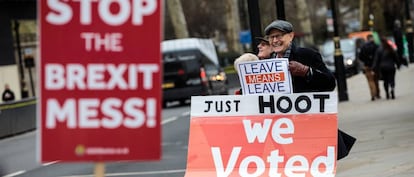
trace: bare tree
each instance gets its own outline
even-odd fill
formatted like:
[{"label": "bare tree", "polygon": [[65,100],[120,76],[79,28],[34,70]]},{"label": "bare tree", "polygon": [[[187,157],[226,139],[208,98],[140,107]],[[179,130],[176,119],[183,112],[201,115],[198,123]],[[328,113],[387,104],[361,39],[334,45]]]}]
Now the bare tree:
[{"label": "bare tree", "polygon": [[387,2],[386,0],[387,6],[386,6],[381,7],[383,8],[384,24],[388,32],[392,31],[393,27],[394,29],[394,24],[395,20],[400,20],[398,21],[403,22],[404,20],[404,6],[404,1],[398,0],[388,0]]},{"label": "bare tree", "polygon": [[174,30],[177,39],[178,38],[185,38],[189,37],[186,20],[183,12],[182,7],[180,0],[165,0],[165,1],[167,4],[168,11],[171,18],[171,20]]},{"label": "bare tree", "polygon": [[[244,15],[244,18],[239,16],[239,6],[242,0],[193,0],[189,1],[171,0],[165,0],[167,9],[165,24],[165,32],[169,38],[179,38],[188,36],[208,38],[212,38],[219,34],[221,41],[225,40],[228,48],[230,52],[241,52],[241,45],[239,41],[239,33],[241,29],[242,21],[248,22],[248,17]],[[285,7],[286,19],[292,23],[295,27],[295,32],[306,35],[301,40],[313,45],[315,41],[320,43],[333,36],[327,30],[326,22],[327,16],[327,12],[330,8],[330,1],[310,0],[285,1]],[[338,25],[340,36],[345,37],[350,30],[347,26],[349,22],[361,21],[361,30],[368,30],[368,16],[369,12],[373,13],[375,18],[374,27],[375,31],[384,31],[388,22],[384,19],[385,13],[395,16],[403,12],[401,4],[403,4],[401,0],[363,0],[357,1],[341,0],[337,0],[338,6]],[[261,18],[261,30],[272,21],[276,19],[276,6],[275,1],[263,0],[256,0],[259,2]],[[174,2],[182,3],[174,7]],[[175,35],[171,34],[175,30]]]},{"label": "bare tree", "polygon": [[262,25],[261,27],[263,30],[264,32],[264,28],[273,21],[277,19],[276,10],[276,5],[274,0],[258,0],[259,2],[260,13]]},{"label": "bare tree", "polygon": [[359,5],[359,11],[360,9],[359,15],[360,27],[360,31],[364,31],[363,30],[365,26],[363,24],[365,16],[366,7],[365,6],[365,1],[367,0],[360,0]]},{"label": "bare tree", "polygon": [[225,9],[223,6],[222,0],[193,0],[189,1],[182,2],[183,11],[186,16],[187,24],[189,28],[189,35],[193,37],[207,38],[211,38],[215,36],[216,31],[217,31],[224,36],[226,29],[225,20],[223,17],[225,13]]},{"label": "bare tree", "polygon": [[308,5],[306,2],[306,0],[296,0],[297,12],[297,16],[300,26],[301,30],[304,35],[303,41],[307,44],[314,44],[311,22],[310,18]]},{"label": "bare tree", "polygon": [[226,0],[225,3],[226,12],[225,13],[226,25],[227,29],[226,33],[228,49],[233,52],[241,52],[241,46],[239,41],[240,25],[239,11],[238,4],[237,0]]},{"label": "bare tree", "polygon": [[385,26],[384,13],[383,4],[379,1],[381,0],[365,0],[360,4],[364,7],[360,8],[362,7],[359,8],[362,9],[360,16],[363,19],[360,21],[361,25],[361,30],[370,30],[369,22],[370,18],[369,20],[370,15],[374,18],[373,21],[373,30],[378,31],[381,33],[385,31]]}]

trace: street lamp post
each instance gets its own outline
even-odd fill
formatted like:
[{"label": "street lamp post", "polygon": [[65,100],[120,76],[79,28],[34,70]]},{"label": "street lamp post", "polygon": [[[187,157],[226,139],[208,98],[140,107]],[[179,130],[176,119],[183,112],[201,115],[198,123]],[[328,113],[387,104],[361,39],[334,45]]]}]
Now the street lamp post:
[{"label": "street lamp post", "polygon": [[260,37],[262,36],[261,27],[260,14],[258,2],[257,0],[247,0],[248,4],[249,21],[251,34],[252,38],[252,48],[254,52],[255,53],[257,54],[258,53],[258,49],[256,46],[258,45],[258,41],[253,39],[256,37]]},{"label": "street lamp post", "polygon": [[275,0],[277,11],[277,19],[282,20],[286,20],[285,12],[284,7],[284,0]]},{"label": "street lamp post", "polygon": [[348,99],[347,86],[345,74],[345,69],[343,60],[343,56],[340,47],[340,38],[338,34],[337,14],[335,0],[331,0],[331,5],[333,22],[334,30],[334,35],[333,39],[335,48],[334,56],[335,62],[335,69],[338,88],[338,95],[339,101],[347,101]]},{"label": "street lamp post", "polygon": [[14,28],[16,36],[16,41],[17,51],[19,63],[19,68],[21,76],[21,78],[23,81],[25,77],[24,74],[22,59],[21,47],[20,42],[20,38],[19,34],[20,34],[19,30],[20,24],[17,20],[14,20]]},{"label": "street lamp post", "polygon": [[368,24],[370,31],[372,31],[373,33],[374,29],[374,16],[371,12],[369,15],[369,19]]},{"label": "street lamp post", "polygon": [[409,0],[405,0],[405,8],[406,22],[405,27],[406,25],[406,33],[407,41],[408,45],[409,59],[410,62],[414,62],[413,49],[413,26],[411,18],[409,8],[410,10],[409,5],[410,4]]}]

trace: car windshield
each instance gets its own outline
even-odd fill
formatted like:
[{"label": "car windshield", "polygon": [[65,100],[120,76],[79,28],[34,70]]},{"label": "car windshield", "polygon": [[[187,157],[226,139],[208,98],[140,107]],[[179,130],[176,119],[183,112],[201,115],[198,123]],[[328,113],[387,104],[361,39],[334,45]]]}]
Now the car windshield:
[{"label": "car windshield", "polygon": [[[355,50],[355,44],[354,40],[350,39],[341,39],[340,42],[340,47],[343,53],[344,52],[351,52]],[[331,40],[324,43],[322,51],[324,56],[332,55],[334,51],[334,47],[333,40],[332,42]]]}]

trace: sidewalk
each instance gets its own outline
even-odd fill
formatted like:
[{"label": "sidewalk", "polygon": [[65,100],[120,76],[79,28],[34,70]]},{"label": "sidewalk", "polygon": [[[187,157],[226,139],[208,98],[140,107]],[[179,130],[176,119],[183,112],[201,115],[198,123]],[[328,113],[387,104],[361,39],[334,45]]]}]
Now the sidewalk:
[{"label": "sidewalk", "polygon": [[374,101],[370,100],[368,84],[364,75],[360,74],[347,79],[347,86],[349,101],[339,102],[338,124],[339,128],[356,137],[357,141],[348,157],[347,157],[337,163],[337,177],[379,177],[412,177],[414,173],[414,92],[414,65],[412,64],[408,67],[402,67],[396,74],[396,100],[386,100],[382,81],[380,81],[380,87],[382,99]]}]

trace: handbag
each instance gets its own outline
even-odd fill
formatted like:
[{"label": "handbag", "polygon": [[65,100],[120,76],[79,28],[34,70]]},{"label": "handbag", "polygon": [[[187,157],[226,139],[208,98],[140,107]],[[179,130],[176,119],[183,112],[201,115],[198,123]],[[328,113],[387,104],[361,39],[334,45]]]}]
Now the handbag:
[{"label": "handbag", "polygon": [[337,155],[337,160],[339,160],[347,156],[351,150],[356,141],[356,138],[344,132],[339,129],[338,130],[338,141],[337,148],[338,146]]}]

